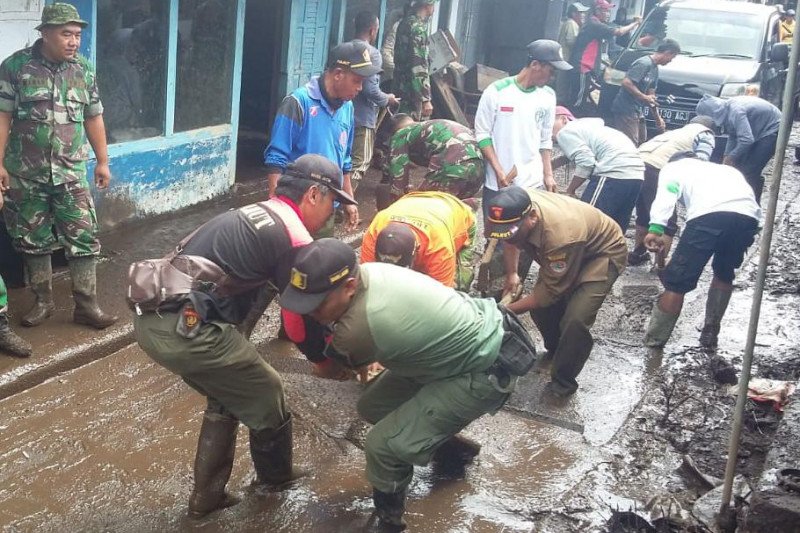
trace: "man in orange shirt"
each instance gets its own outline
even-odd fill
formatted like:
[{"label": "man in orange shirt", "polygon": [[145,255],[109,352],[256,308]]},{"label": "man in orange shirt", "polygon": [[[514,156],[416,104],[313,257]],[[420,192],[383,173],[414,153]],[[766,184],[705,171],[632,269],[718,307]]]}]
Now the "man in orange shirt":
[{"label": "man in orange shirt", "polygon": [[447,286],[466,291],[473,280],[472,257],[477,227],[473,210],[466,204],[448,193],[428,191],[409,193],[387,208],[377,213],[362,239],[361,262],[387,262],[410,268],[427,275]]}]

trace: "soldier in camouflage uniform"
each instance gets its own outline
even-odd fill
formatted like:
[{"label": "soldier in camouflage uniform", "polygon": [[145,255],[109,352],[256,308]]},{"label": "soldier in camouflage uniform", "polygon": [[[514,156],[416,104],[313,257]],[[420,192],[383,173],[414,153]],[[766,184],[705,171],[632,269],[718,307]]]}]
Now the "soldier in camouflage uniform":
[{"label": "soldier in camouflage uniform", "polygon": [[434,11],[434,5],[439,0],[412,0],[405,17],[401,21],[397,29],[394,52],[395,66],[393,85],[394,93],[400,101],[399,112],[409,114],[416,120],[431,116],[433,111],[429,71],[429,61],[428,22]]},{"label": "soldier in camouflage uniform", "polygon": [[[97,238],[97,221],[87,180],[88,140],[96,154],[95,183],[99,189],[107,187],[110,180],[102,105],[98,95],[94,70],[87,60],[78,54],[82,29],[87,25],[71,4],[55,3],[45,7],[38,28],[43,36],[32,47],[15,52],[0,65],[0,183],[7,194],[5,220],[16,249],[24,255],[29,284],[36,296],[36,306],[21,320],[24,326],[40,325],[53,311],[51,254],[58,243],[64,246],[69,263],[75,304],[74,321],[100,329],[110,326],[118,319],[103,312],[96,302],[96,256],[101,248]],[[53,233],[54,226],[58,237],[58,242]]]},{"label": "soldier in camouflage uniform", "polygon": [[383,183],[391,185],[391,198],[395,199],[409,192],[409,180],[412,164],[427,168],[429,172],[417,190],[447,192],[461,199],[471,198],[477,195],[483,183],[485,172],[483,157],[473,134],[469,128],[453,121],[438,119],[416,123],[410,116],[401,114],[394,117],[392,126],[394,131],[390,144],[391,151],[388,168]]}]

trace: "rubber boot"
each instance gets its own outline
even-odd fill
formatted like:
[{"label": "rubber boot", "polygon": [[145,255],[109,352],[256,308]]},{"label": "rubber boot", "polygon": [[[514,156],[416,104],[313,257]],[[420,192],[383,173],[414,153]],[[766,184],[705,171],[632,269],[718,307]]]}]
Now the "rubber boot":
[{"label": "rubber boot", "polygon": [[0,314],[0,350],[16,357],[25,358],[30,357],[32,353],[32,348],[29,343],[14,333],[10,327],[7,315],[4,312]]},{"label": "rubber boot", "polygon": [[704,326],[700,336],[700,343],[704,348],[715,349],[718,345],[718,337],[720,329],[721,321],[727,309],[733,291],[710,287],[707,299]]},{"label": "rubber boot", "polygon": [[48,253],[44,255],[25,255],[24,260],[28,278],[28,283],[36,298],[34,306],[21,320],[22,325],[28,327],[34,327],[43,323],[46,319],[52,315],[54,308],[52,289],[52,274],[51,257]]},{"label": "rubber boot", "polygon": [[94,256],[74,257],[69,260],[69,265],[72,282],[72,288],[75,306],[73,321],[78,324],[87,325],[97,329],[105,329],[117,321],[118,317],[104,312],[98,305],[96,293],[96,260]]},{"label": "rubber boot", "polygon": [[657,302],[653,309],[647,329],[644,342],[647,347],[660,348],[664,347],[669,339],[680,314],[673,314],[662,311]]},{"label": "rubber boot", "polygon": [[292,481],[305,476],[306,472],[293,466],[293,452],[292,419],[291,414],[285,423],[277,429],[268,429],[257,431],[250,430],[250,449],[256,473],[255,485],[264,485],[279,490],[285,485]]},{"label": "rubber boot", "polygon": [[373,489],[373,500],[375,508],[375,513],[379,520],[379,524],[382,531],[391,532],[397,532],[404,531],[407,525],[403,518],[405,510],[406,493],[405,490],[397,493],[386,493],[382,492],[377,489]]},{"label": "rubber boot", "polygon": [[239,503],[239,499],[228,494],[225,489],[232,472],[238,424],[237,420],[223,415],[212,413],[205,413],[200,432],[194,466],[194,489],[189,500],[189,516],[193,518],[200,518],[216,510],[228,507]]}]

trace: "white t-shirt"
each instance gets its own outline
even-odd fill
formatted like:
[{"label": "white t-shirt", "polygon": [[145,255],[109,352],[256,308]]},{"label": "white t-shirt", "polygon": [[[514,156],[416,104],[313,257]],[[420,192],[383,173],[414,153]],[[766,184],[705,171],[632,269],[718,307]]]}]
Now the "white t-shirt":
[{"label": "white t-shirt", "polygon": [[668,220],[672,215],[677,201],[681,198],[686,208],[686,222],[707,214],[717,212],[732,212],[748,216],[761,221],[761,210],[756,200],[752,189],[740,171],[731,166],[708,162],[693,158],[688,158],[669,163],[661,169],[656,197],[651,208],[651,224],[666,226]]},{"label": "white t-shirt", "polygon": [[[514,76],[497,81],[487,88],[482,94],[475,118],[475,134],[480,147],[485,147],[488,143],[492,143],[502,169],[507,173],[516,165],[518,174],[513,183],[524,188],[539,187],[543,186],[543,167],[540,150],[552,150],[552,130],[555,117],[556,97],[554,91],[549,87],[537,87],[525,90],[518,85]],[[498,189],[496,176],[492,167],[487,162],[485,187],[492,190]]]}]

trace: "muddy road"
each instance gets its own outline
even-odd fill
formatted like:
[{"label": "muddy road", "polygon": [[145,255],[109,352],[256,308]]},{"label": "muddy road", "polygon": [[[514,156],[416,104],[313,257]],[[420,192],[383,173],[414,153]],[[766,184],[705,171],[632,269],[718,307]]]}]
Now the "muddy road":
[{"label": "muddy road", "polygon": [[[275,339],[278,319],[271,307],[253,335],[262,355],[283,374],[289,404],[295,415],[295,460],[311,473],[283,493],[260,493],[250,487],[252,472],[245,429],[241,427],[231,489],[243,502],[200,521],[186,519],[186,505],[192,486],[192,465],[204,400],[173,375],[151,362],[136,346],[125,343],[128,320],[119,325],[123,345],[99,352],[67,371],[53,365],[68,347],[102,344],[89,334],[67,324],[68,306],[58,312],[54,328],[31,331],[40,354],[38,363],[0,360],[0,385],[12,383],[32,365],[41,364],[40,378],[19,386],[0,401],[0,525],[3,531],[239,531],[332,532],[370,531],[371,488],[364,477],[363,439],[368,428],[355,414],[359,383],[324,381],[310,375],[310,366],[289,344]],[[479,458],[463,472],[440,471],[435,467],[417,468],[406,513],[410,531],[421,532],[606,531],[615,509],[635,509],[646,517],[645,504],[655,497],[686,510],[688,525],[701,524],[690,512],[695,499],[706,490],[680,468],[686,454],[707,474],[721,478],[733,398],[715,377],[712,357],[696,349],[708,279],[689,298],[673,339],[664,351],[648,351],[641,344],[644,327],[660,287],[649,265],[626,270],[597,318],[594,352],[579,379],[581,387],[572,400],[559,406],[540,395],[547,376],[532,372],[520,385],[506,409],[471,425],[465,433],[483,445]],[[789,165],[784,182],[774,264],[765,301],[754,376],[797,378],[800,278],[794,235],[800,219],[796,170]],[[212,210],[205,208],[106,236],[105,294],[118,294],[121,275],[131,258],[154,256],[166,250]],[[736,369],[744,342],[756,246],[738,277],[737,288],[722,330],[720,351],[713,357]],[[746,434],[742,470],[757,477],[770,428],[764,416]],[[245,191],[229,201],[233,205],[256,200],[260,191]],[[21,309],[28,303],[22,291],[11,291]],[[370,182],[364,183],[358,196],[372,198]],[[121,297],[108,302],[125,314]]]}]

